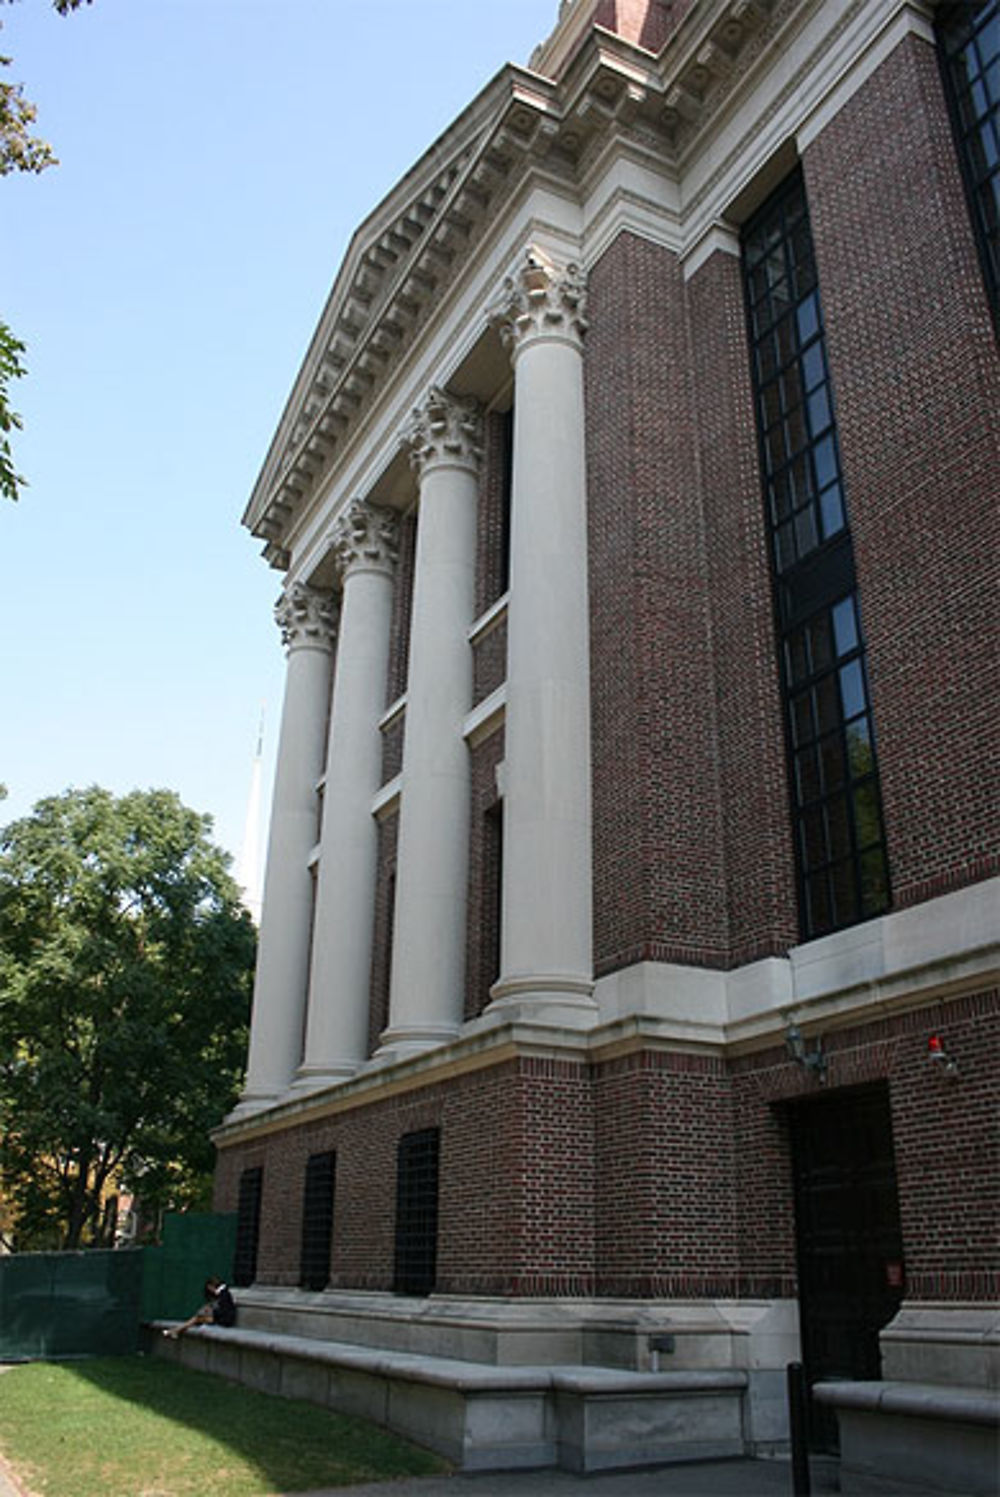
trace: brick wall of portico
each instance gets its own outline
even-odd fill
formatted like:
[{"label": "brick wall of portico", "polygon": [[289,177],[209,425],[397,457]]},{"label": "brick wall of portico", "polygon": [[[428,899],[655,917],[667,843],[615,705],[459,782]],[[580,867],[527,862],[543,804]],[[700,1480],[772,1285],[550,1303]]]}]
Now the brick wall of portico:
[{"label": "brick wall of portico", "polygon": [[[263,1283],[294,1285],[297,1277],[302,1191],[308,1154],[334,1148],[338,1156],[331,1286],[383,1290],[392,1285],[396,1146],[403,1133],[431,1126],[442,1130],[437,1287],[441,1293],[534,1297],[551,1295],[697,1299],[781,1296],[795,1293],[795,1242],[786,1105],[817,1094],[817,1081],[789,1058],[783,1047],[735,1060],[648,1050],[603,1063],[523,1057],[295,1125],[220,1151],[215,1209],[235,1210],[240,1170],[262,1164],[264,1172],[258,1278]],[[889,1087],[909,1295],[919,1299],[987,1300],[999,1290],[992,1233],[998,1207],[996,1177],[983,1167],[996,1142],[991,1080],[1000,1046],[1000,994],[993,989],[826,1035],[827,1093],[879,1080]],[[938,1032],[959,1067],[955,1077],[928,1059],[927,1039]]]}]

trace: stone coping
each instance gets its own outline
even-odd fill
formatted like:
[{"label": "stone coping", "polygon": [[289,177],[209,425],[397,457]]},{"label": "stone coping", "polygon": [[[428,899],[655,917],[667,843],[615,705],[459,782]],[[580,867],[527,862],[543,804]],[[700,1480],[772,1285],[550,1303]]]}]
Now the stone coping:
[{"label": "stone coping", "polygon": [[943,1385],[885,1381],[832,1381],[816,1383],[811,1392],[816,1401],[835,1408],[924,1419],[991,1425],[1000,1424],[1000,1393]]},{"label": "stone coping", "polygon": [[[380,1376],[446,1387],[465,1393],[553,1391],[586,1395],[628,1395],[655,1393],[679,1397],[716,1392],[741,1392],[749,1385],[746,1372],[731,1369],[670,1372],[642,1372],[597,1366],[516,1366],[487,1364],[269,1332],[214,1326],[198,1326],[185,1331],[184,1336],[252,1351],[296,1358]],[[154,1332],[167,1332],[179,1323],[160,1319],[151,1323]]]}]

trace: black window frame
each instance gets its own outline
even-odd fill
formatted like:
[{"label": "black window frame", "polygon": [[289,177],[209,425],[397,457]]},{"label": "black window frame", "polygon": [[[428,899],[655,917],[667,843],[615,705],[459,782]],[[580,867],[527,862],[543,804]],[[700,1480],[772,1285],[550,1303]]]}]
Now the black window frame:
[{"label": "black window frame", "polygon": [[410,1132],[400,1137],[397,1147],[397,1179],[393,1291],[398,1294],[425,1296],[433,1292],[436,1285],[440,1147],[440,1131],[436,1126]]},{"label": "black window frame", "polygon": [[795,854],[801,939],[814,939],[886,912],[892,899],[866,658],[821,301],[803,176],[797,167],[744,225],[742,258],[752,385],[772,579]]},{"label": "black window frame", "polygon": [[255,1281],[257,1268],[263,1183],[263,1167],[255,1166],[243,1170],[240,1176],[238,1194],[237,1218],[232,1281],[235,1287],[249,1287]]},{"label": "black window frame", "polygon": [[330,1273],[335,1204],[336,1154],[333,1149],[311,1154],[307,1159],[303,1192],[300,1245],[299,1286],[314,1293],[326,1288],[330,1281]]},{"label": "black window frame", "polygon": [[970,215],[995,331],[1000,338],[1000,0],[985,0],[980,4],[947,4],[939,7],[935,17],[937,54]]}]

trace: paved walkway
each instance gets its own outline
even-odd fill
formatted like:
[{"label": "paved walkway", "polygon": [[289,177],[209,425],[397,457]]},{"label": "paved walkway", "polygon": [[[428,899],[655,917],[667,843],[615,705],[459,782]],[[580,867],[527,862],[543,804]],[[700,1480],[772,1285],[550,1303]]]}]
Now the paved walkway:
[{"label": "paved walkway", "polygon": [[[297,1495],[301,1497],[792,1497],[791,1467],[787,1461],[734,1459],[635,1471],[580,1476],[562,1471],[551,1471],[463,1474],[350,1486]],[[835,1462],[812,1460],[812,1493],[817,1497],[836,1492]],[[13,1484],[12,1475],[0,1456],[0,1497],[23,1497],[22,1490]],[[211,1497],[211,1479],[206,1474],[205,1497]]]},{"label": "paved walkway", "polygon": [[[735,1459],[664,1467],[648,1470],[579,1475],[561,1471],[483,1473],[412,1479],[379,1484],[366,1484],[299,1495],[303,1497],[792,1497],[791,1464],[786,1460],[757,1460]],[[816,1458],[811,1463],[813,1497],[836,1492],[836,1461]]]},{"label": "paved walkway", "polygon": [[21,1489],[14,1485],[13,1474],[4,1459],[0,1454],[0,1497],[21,1497]]}]

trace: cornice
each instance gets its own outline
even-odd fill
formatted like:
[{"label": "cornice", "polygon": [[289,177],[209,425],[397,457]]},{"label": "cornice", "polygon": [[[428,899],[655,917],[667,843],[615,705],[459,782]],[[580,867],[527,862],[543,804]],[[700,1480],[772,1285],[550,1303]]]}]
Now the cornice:
[{"label": "cornice", "polygon": [[357,231],[331,293],[244,516],[244,523],[265,542],[265,556],[276,567],[287,568],[289,540],[299,517],[367,411],[459,277],[481,239],[532,179],[558,185],[581,200],[609,153],[629,153],[675,181],[743,89],[760,59],[782,43],[782,33],[822,8],[823,0],[706,0],[690,9],[657,57],[594,25],[575,45],[558,80],[510,64],[499,73]]}]

